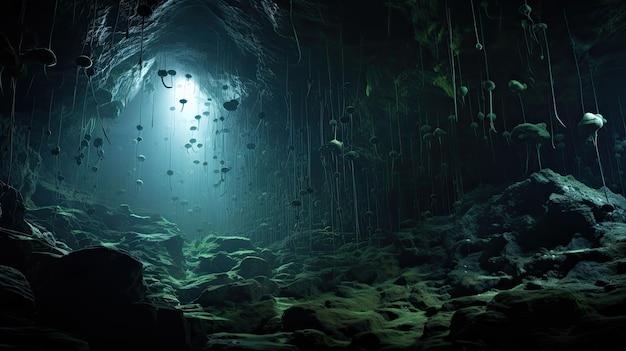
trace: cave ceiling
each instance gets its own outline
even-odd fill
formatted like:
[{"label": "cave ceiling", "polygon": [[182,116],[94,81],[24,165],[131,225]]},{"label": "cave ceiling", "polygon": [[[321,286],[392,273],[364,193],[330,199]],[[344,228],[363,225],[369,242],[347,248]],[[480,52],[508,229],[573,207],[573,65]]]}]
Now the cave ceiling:
[{"label": "cave ceiling", "polygon": [[[450,76],[473,88],[489,77],[502,87],[512,78],[543,88],[527,99],[529,113],[546,113],[546,91],[552,74],[558,101],[580,101],[580,91],[589,96],[591,78],[595,79],[598,99],[619,90],[625,69],[623,62],[625,47],[626,5],[619,0],[557,2],[553,1],[444,1],[392,0],[388,1],[268,0],[151,0],[129,1],[86,0],[60,1],[7,0],[2,2],[2,113],[5,119],[13,115],[17,124],[29,124],[26,116],[35,115],[31,124],[50,124],[49,110],[77,116],[65,120],[71,124],[83,111],[75,108],[77,101],[91,100],[91,110],[100,110],[102,119],[114,119],[139,92],[167,85],[167,77],[161,82],[157,71],[177,68],[179,75],[190,74],[207,96],[225,99],[214,92],[228,86],[228,97],[236,100],[251,113],[257,113],[259,97],[277,110],[285,110],[285,97],[294,94],[300,101],[311,93],[346,91],[342,98],[348,103],[367,105],[367,111],[382,111],[400,95],[404,101],[427,101],[432,114],[445,115],[453,113]],[[80,55],[88,56],[94,64],[88,69],[78,66],[77,59]],[[56,55],[54,64],[46,63],[45,51],[32,51],[46,47]],[[450,63],[450,52],[461,69],[453,72]],[[528,5],[532,12],[524,14],[521,7]],[[407,110],[416,109],[415,104],[407,102]],[[53,108],[49,102],[53,93],[56,99]],[[484,49],[477,50],[477,36]],[[547,26],[531,27],[542,22]]]}]

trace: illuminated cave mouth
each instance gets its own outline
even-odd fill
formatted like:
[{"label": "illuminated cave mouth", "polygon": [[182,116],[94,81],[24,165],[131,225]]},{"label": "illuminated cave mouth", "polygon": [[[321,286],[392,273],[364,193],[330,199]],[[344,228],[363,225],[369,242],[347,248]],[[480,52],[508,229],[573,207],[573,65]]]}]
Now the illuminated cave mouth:
[{"label": "illuminated cave mouth", "polygon": [[[166,218],[173,214],[171,197],[176,196],[201,209],[205,220],[220,228],[249,233],[265,222],[285,235],[306,223],[358,234],[366,227],[366,218],[376,218],[376,229],[397,229],[402,217],[419,218],[453,213],[466,192],[483,182],[506,182],[540,168],[562,168],[563,172],[586,169],[579,174],[600,186],[600,179],[613,179],[607,186],[620,187],[617,176],[599,175],[605,137],[593,157],[581,156],[571,132],[574,111],[614,117],[604,109],[616,110],[614,95],[603,93],[609,59],[590,49],[598,44],[582,35],[594,32],[568,26],[570,22],[579,23],[583,12],[544,5],[540,11],[531,4],[453,2],[426,8],[419,2],[390,2],[381,7],[371,6],[355,17],[350,2],[251,2],[247,5],[222,1],[154,1],[87,4],[80,0],[70,5],[38,5],[26,2],[14,18],[7,15],[2,46],[3,56],[3,115],[11,115],[9,132],[26,128],[27,141],[9,135],[10,146],[26,145],[40,153],[56,188],[85,193],[91,201],[116,205],[121,201],[163,213]],[[545,122],[548,138],[534,144],[519,140],[528,134],[515,127],[527,123],[538,126]],[[618,127],[611,150],[620,155],[623,138]],[[580,160],[576,167],[567,167],[567,157],[551,155],[554,150]],[[29,32],[17,33],[21,20],[33,27]],[[608,34],[603,45],[611,46],[616,41]],[[617,166],[614,156],[604,166]],[[589,135],[584,123],[579,134]],[[396,215],[396,200],[402,207]]]}]

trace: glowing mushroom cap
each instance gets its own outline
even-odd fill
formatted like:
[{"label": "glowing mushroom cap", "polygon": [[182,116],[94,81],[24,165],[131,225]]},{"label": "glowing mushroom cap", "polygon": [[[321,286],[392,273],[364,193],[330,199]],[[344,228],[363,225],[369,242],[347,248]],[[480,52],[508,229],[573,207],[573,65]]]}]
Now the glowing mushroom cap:
[{"label": "glowing mushroom cap", "polygon": [[482,82],[482,87],[487,91],[492,91],[494,90],[496,86],[494,82],[490,80],[486,80]]},{"label": "glowing mushroom cap", "polygon": [[584,134],[590,135],[595,133],[607,122],[601,114],[596,114],[588,112],[583,115],[582,119],[578,122],[578,127]]},{"label": "glowing mushroom cap", "polygon": [[462,97],[466,96],[467,95],[469,91],[467,87],[465,86],[460,86],[458,89],[458,94]]},{"label": "glowing mushroom cap", "polygon": [[235,99],[232,99],[223,103],[223,107],[228,111],[231,112],[237,110],[239,103],[239,101]]},{"label": "glowing mushroom cap", "polygon": [[95,138],[93,142],[93,146],[97,148],[102,147],[103,145],[103,139],[101,138]]},{"label": "glowing mushroom cap", "polygon": [[532,10],[532,9],[529,5],[525,4],[523,4],[518,8],[518,12],[523,15],[525,16],[529,16]]},{"label": "glowing mushroom cap", "polygon": [[440,128],[436,128],[433,132],[433,136],[436,137],[442,137],[448,134],[447,133],[445,130],[444,130]]},{"label": "glowing mushroom cap", "polygon": [[519,94],[527,89],[527,85],[516,80],[509,80],[508,85],[509,90],[516,94]]},{"label": "glowing mushroom cap", "polygon": [[511,137],[514,141],[524,143],[541,144],[546,141],[550,139],[550,134],[547,130],[547,126],[546,123],[539,123],[535,124],[529,123],[523,123],[518,125],[511,130]]},{"label": "glowing mushroom cap", "polygon": [[53,51],[47,48],[43,47],[41,48],[37,48],[29,50],[19,54],[20,59],[24,61],[37,62],[43,64],[47,67],[52,67],[57,64],[57,60],[56,56]]},{"label": "glowing mushroom cap", "polygon": [[75,60],[76,65],[86,69],[92,67],[93,63],[93,62],[90,57],[89,57],[85,55],[79,55]]},{"label": "glowing mushroom cap", "polygon": [[343,146],[343,142],[340,141],[336,139],[332,139],[334,140],[329,141],[327,145],[331,151],[332,150],[339,152],[342,151]]},{"label": "glowing mushroom cap", "polygon": [[344,158],[349,161],[353,161],[359,158],[360,158],[360,154],[357,152],[353,150],[352,150],[345,153]]}]

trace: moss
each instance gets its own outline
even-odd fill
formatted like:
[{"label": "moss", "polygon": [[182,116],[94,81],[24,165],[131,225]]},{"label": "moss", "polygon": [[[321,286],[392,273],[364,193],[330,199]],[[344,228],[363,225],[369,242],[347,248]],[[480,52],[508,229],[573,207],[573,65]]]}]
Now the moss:
[{"label": "moss", "polygon": [[437,87],[441,88],[447,96],[452,97],[454,96],[454,91],[450,77],[446,75],[438,75],[432,79],[432,84]]}]

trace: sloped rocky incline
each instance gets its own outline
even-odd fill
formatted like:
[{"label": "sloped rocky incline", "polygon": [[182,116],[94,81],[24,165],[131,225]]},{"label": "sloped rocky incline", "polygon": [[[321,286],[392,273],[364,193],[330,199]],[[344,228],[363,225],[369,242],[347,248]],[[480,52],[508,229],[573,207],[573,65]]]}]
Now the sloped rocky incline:
[{"label": "sloped rocky incline", "polygon": [[[32,234],[3,228],[0,237],[0,343],[3,349],[79,350],[136,349],[165,350],[583,350],[600,350],[625,341],[626,200],[619,195],[609,194],[610,209],[603,194],[572,179],[544,170],[502,190],[483,189],[467,196],[455,217],[432,218],[416,226],[358,245],[346,244],[333,251],[331,241],[336,235],[323,230],[305,231],[268,249],[255,246],[248,238],[211,236],[197,241],[186,241],[176,226],[160,216],[143,217],[128,210],[100,208],[92,215],[73,209],[37,208],[27,213]],[[31,224],[55,215],[55,235]]]}]

